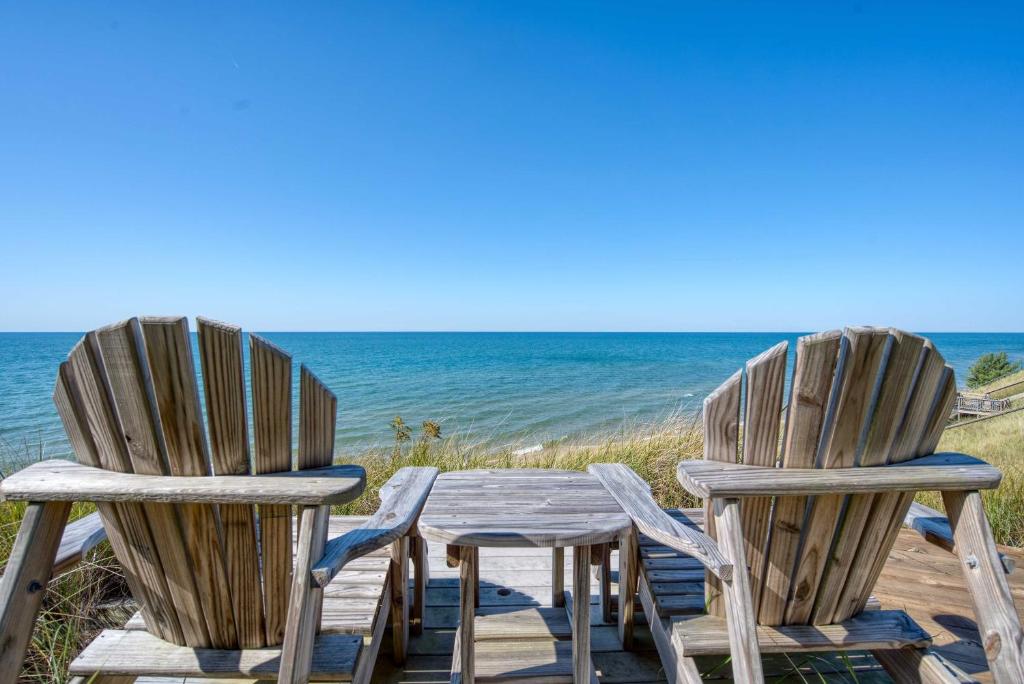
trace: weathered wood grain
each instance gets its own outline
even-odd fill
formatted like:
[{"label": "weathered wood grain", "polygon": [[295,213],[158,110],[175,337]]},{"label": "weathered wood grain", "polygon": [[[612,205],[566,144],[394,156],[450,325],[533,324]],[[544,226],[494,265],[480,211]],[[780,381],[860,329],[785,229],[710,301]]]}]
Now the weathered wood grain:
[{"label": "weathered wood grain", "polygon": [[[254,438],[254,473],[289,472],[292,468],[291,357],[273,344],[254,334],[249,334]],[[283,641],[289,587],[291,583],[292,563],[292,514],[290,506],[276,505],[261,505],[259,509],[259,524],[264,605],[266,644],[277,645]]]},{"label": "weathered wood grain", "polygon": [[764,680],[763,669],[755,629],[755,621],[749,583],[749,573],[742,571],[745,567],[743,530],[741,524],[739,499],[712,498],[713,510],[721,547],[725,555],[739,570],[733,573],[731,580],[722,582],[724,606],[730,643],[731,664],[734,678],[746,682],[760,682]]},{"label": "weathered wood grain", "polygon": [[[747,465],[775,467],[778,459],[779,435],[783,402],[788,342],[783,341],[746,363],[746,396],[742,451],[742,463]],[[754,615],[757,615],[764,578],[772,496],[745,499],[740,502],[745,543],[745,556],[750,569],[750,584]]]},{"label": "weathered wood grain", "polygon": [[55,557],[53,572],[55,576],[75,566],[86,558],[88,553],[107,538],[99,512],[93,512],[66,525]]},{"label": "weathered wood grain", "polygon": [[[738,371],[704,399],[703,412],[704,454],[706,460],[735,464],[738,458],[740,409],[742,381],[742,371]],[[707,605],[708,614],[723,615],[725,610],[719,577],[709,569],[706,579]],[[711,521],[706,528],[707,535],[713,540],[717,539],[717,534],[714,517],[711,513],[712,502],[708,498],[705,502],[705,520]]]},{"label": "weathered wood grain", "polygon": [[703,461],[681,461],[677,468],[679,479],[686,489],[697,496],[714,497],[755,497],[774,491],[783,496],[802,496],[868,492],[958,491],[978,489],[995,489],[1001,481],[1000,471],[981,460],[964,454],[944,452],[890,465],[867,468],[819,469],[781,469]]},{"label": "weathered wood grain", "polygon": [[[72,675],[90,675],[96,671],[111,675],[141,675],[173,677],[256,678],[276,678],[281,656],[281,649],[272,647],[261,649],[231,650],[204,649],[174,646],[140,630],[105,630],[72,662],[69,670]],[[351,679],[357,657],[362,647],[362,637],[346,635],[323,635],[317,641],[312,652],[311,678],[317,681],[347,681]]]},{"label": "weathered wood grain", "polygon": [[[100,467],[105,462],[117,468],[131,468],[126,456],[112,464],[109,456],[100,456],[100,449],[108,446],[123,449],[123,442],[114,438],[116,427],[107,396],[103,390],[92,348],[83,338],[72,351],[68,361],[61,364],[54,395],[55,404],[78,461],[92,467]],[[184,639],[169,597],[164,576],[141,505],[97,503],[98,514],[102,517],[110,543],[121,562],[126,582],[152,627],[153,634],[173,643],[183,643]]]},{"label": "weathered wood grain", "polygon": [[628,515],[640,532],[666,546],[692,557],[705,565],[714,577],[726,579],[731,578],[734,568],[708,536],[699,531],[681,524],[666,514],[656,503],[640,477],[627,466],[620,464],[593,464],[588,467],[588,472],[594,475]]},{"label": "weathered wood grain", "polygon": [[[137,475],[164,476],[170,473],[156,423],[156,411],[152,401],[152,383],[145,358],[143,335],[138,318],[124,322],[98,329],[95,333],[90,333],[100,353],[104,384],[109,392],[116,414],[121,438],[125,443],[132,469]],[[167,587],[182,629],[185,646],[208,647],[212,642],[192,570],[187,540],[179,518],[179,511],[171,504],[153,503],[144,505],[145,515],[154,538],[161,540],[155,547],[167,580]]]},{"label": "weathered wood grain", "polygon": [[70,510],[70,504],[62,502],[32,503],[27,506],[17,535],[8,557],[4,573],[0,580],[0,681],[13,682],[19,678],[24,657],[47,585],[51,577],[55,558]]},{"label": "weathered wood grain", "polygon": [[[841,379],[836,398],[836,407],[830,421],[830,429],[821,442],[818,460],[819,468],[851,470],[856,463],[857,451],[869,422],[872,401],[884,363],[888,337],[887,331],[873,328],[849,328],[843,332],[848,348],[837,374]],[[807,518],[803,524],[801,548],[794,571],[791,598],[786,606],[786,624],[802,624],[811,619],[837,526],[841,524],[845,497],[840,494],[820,493],[812,500]],[[829,588],[838,594],[840,586]]]},{"label": "weathered wood grain", "polygon": [[592,665],[590,655],[590,570],[589,566],[590,546],[574,546],[573,551],[573,597],[587,597],[587,600],[573,601],[571,621],[573,638],[573,680],[575,684],[589,683],[592,675]]},{"label": "weathered wood grain", "polygon": [[345,503],[360,495],[364,486],[364,470],[359,466],[345,464],[299,471],[290,471],[251,476],[178,477],[137,475],[113,472],[56,459],[36,463],[5,479],[0,485],[0,494],[13,501],[93,501],[108,502],[131,501],[170,503],[221,503],[238,502],[258,504],[301,505],[329,505]]},{"label": "weathered wood grain", "polygon": [[[197,318],[198,343],[202,367],[212,467],[217,476],[234,475],[243,476],[251,473],[241,328],[203,318]],[[220,512],[226,571],[229,583],[239,644],[242,648],[260,648],[266,643],[254,506],[250,504],[232,503],[220,505]]]},{"label": "weathered wood grain", "polygon": [[1024,682],[1024,634],[994,542],[979,492],[943,492],[943,499],[953,532],[966,584],[975,606],[975,615],[989,665],[997,683]]},{"label": "weathered wood grain", "polygon": [[468,684],[473,684],[475,680],[475,621],[477,584],[475,567],[477,559],[476,548],[464,546],[460,548],[460,617],[456,642],[458,651],[459,676],[456,680]]},{"label": "weathered wood grain", "polygon": [[389,481],[388,486],[393,494],[383,500],[379,509],[364,524],[340,537],[330,540],[326,545],[323,555],[314,565],[312,571],[315,582],[322,587],[326,586],[341,569],[352,559],[387,546],[407,534],[416,522],[438,473],[435,467],[407,467],[399,470]]},{"label": "weathered wood grain", "polygon": [[637,541],[637,532],[632,528],[625,531],[620,535],[618,556],[619,562],[618,588],[617,597],[618,604],[617,619],[619,639],[623,649],[628,651],[635,647],[635,626],[634,609],[637,590],[639,554],[639,549]]},{"label": "weathered wood grain", "polygon": [[[909,647],[922,648],[931,644],[931,637],[904,612],[891,611],[869,611],[842,623],[825,625],[756,626],[756,634],[759,648],[762,653],[833,651],[868,649],[888,649]],[[684,656],[694,657],[729,653],[730,645],[726,621],[714,616],[701,616],[692,618],[675,618],[672,622],[673,639]]]},{"label": "weathered wood grain", "polygon": [[[187,318],[141,318],[141,328],[152,403],[155,414],[157,434],[171,476],[209,477],[209,454],[203,423]],[[231,589],[226,572],[219,512],[215,506],[186,504],[178,506],[177,510],[196,588],[198,602],[201,606],[210,638],[207,645],[214,648],[237,648],[239,644],[231,597]]]},{"label": "weathered wood grain", "polygon": [[296,566],[290,591],[278,681],[290,684],[305,684],[311,676],[312,655],[321,615],[320,605],[323,599],[323,589],[312,582],[311,569],[313,561],[321,555],[328,530],[330,506],[302,507],[297,523],[298,537],[296,556]]},{"label": "weathered wood grain", "polygon": [[418,523],[418,529],[425,538],[445,544],[479,546],[528,546],[551,547],[598,544],[615,540],[620,532],[630,525],[629,518],[596,478],[588,474],[569,471],[523,471],[478,470],[444,473],[435,481]]},{"label": "weathered wood grain", "polygon": [[[843,621],[860,611],[861,607],[852,604],[847,586],[858,584],[858,574],[866,571],[866,567],[879,550],[871,541],[888,522],[875,522],[872,512],[878,497],[873,494],[853,495],[847,499],[842,524],[838,527],[812,618],[818,624]],[[857,457],[857,466],[874,466],[886,464],[910,400],[924,342],[923,338],[890,329],[887,356],[883,378],[877,395],[864,442]]]},{"label": "weathered wood grain", "polygon": [[[840,350],[841,333],[836,330],[800,338],[798,342],[786,422],[782,461],[783,469],[809,469],[815,466],[819,444],[826,420],[833,381],[833,376]],[[792,581],[792,575],[801,539],[801,528],[808,502],[807,496],[778,496],[771,515],[770,532],[771,543],[767,555],[765,578],[759,605],[758,623],[768,625],[782,624]]]}]

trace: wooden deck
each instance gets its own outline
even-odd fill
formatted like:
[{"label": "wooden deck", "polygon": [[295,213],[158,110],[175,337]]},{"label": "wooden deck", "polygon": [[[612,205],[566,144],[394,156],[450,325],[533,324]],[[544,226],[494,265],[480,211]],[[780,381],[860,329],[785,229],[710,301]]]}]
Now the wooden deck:
[{"label": "wooden deck", "polygon": [[[530,674],[529,682],[567,682],[571,667],[569,608],[551,606],[551,549],[485,548],[480,551],[481,606],[477,617],[478,677],[484,681],[484,670],[514,669],[517,679]],[[934,649],[980,681],[991,681],[956,558],[924,541],[916,532],[902,531],[875,592],[884,608],[903,608],[934,637]],[[373,677],[374,684],[423,684],[449,681],[455,631],[459,615],[458,569],[447,568],[443,545],[430,545],[430,577],[423,635],[412,637],[407,665],[398,669],[392,664],[385,639]],[[592,582],[592,657],[600,682],[611,684],[635,684],[666,681],[649,633],[645,627],[637,627],[638,652],[624,652],[620,649],[615,624],[602,622],[599,581]],[[765,675],[774,681],[855,682],[876,682],[893,681],[868,654],[851,653],[846,661],[829,653],[765,657]],[[1024,605],[1024,572],[1018,571],[1009,577],[1019,611]],[[712,681],[728,679],[728,665],[720,658],[721,667],[706,678]],[[178,684],[200,680],[139,678],[146,684]],[[1024,567],[1024,552],[1017,549],[1002,550]],[[717,661],[705,661],[701,668],[714,667]],[[571,572],[571,560],[566,558],[566,572]],[[613,553],[612,568],[618,567]],[[511,646],[510,638],[520,641]]]}]

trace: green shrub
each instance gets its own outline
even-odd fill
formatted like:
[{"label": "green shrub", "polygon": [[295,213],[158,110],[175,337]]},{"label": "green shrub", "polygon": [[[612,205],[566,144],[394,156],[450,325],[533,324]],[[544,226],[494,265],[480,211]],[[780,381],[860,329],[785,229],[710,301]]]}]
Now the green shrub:
[{"label": "green shrub", "polygon": [[1010,362],[1006,351],[996,353],[985,353],[971,366],[966,383],[969,388],[977,388],[1021,369],[1021,362]]}]

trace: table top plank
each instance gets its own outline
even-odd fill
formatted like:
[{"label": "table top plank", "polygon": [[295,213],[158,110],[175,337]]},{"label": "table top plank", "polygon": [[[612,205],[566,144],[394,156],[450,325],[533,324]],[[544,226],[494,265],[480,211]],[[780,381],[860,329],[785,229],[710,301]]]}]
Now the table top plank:
[{"label": "table top plank", "polygon": [[509,470],[475,470],[444,473],[436,479],[418,522],[419,532],[431,540],[454,545],[496,547],[562,547],[605,543],[613,540],[632,524],[630,519],[598,480],[590,474],[574,471],[513,469]]}]

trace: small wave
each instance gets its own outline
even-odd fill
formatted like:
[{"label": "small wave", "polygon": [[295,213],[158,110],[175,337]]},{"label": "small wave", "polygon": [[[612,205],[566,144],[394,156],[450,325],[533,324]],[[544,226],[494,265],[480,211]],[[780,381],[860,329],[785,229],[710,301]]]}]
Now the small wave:
[{"label": "small wave", "polygon": [[531,446],[518,449],[511,452],[516,456],[520,456],[529,454],[539,452],[543,450],[543,444],[536,444]]},{"label": "small wave", "polygon": [[694,393],[686,393],[682,396],[685,398],[694,396]]}]

